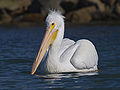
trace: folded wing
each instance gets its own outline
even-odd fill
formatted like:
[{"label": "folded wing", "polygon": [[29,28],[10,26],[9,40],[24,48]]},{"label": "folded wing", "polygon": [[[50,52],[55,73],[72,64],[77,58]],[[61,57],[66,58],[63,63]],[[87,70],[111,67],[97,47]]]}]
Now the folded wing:
[{"label": "folded wing", "polygon": [[98,56],[95,48],[96,47],[92,44],[93,43],[88,40],[82,39],[84,40],[80,40],[76,42],[77,47],[76,50],[73,55],[71,59],[70,60],[71,64],[77,69],[81,70],[82,69],[90,69],[95,67],[96,66],[97,68],[98,62]]}]

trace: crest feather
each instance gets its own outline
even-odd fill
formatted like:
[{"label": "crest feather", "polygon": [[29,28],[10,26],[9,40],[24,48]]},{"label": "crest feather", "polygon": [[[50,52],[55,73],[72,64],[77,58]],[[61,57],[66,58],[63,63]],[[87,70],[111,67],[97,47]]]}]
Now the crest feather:
[{"label": "crest feather", "polygon": [[61,13],[59,10],[49,10],[49,14],[47,15],[51,14],[58,15],[62,18],[64,19],[65,18]]}]

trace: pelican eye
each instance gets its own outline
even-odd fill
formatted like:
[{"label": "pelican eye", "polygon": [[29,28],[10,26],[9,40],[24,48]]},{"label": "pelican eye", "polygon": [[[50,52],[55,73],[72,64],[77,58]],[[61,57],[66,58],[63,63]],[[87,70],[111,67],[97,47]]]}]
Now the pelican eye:
[{"label": "pelican eye", "polygon": [[54,23],[51,24],[54,25]]},{"label": "pelican eye", "polygon": [[50,27],[50,33],[52,31],[55,26],[55,23],[53,22]]}]

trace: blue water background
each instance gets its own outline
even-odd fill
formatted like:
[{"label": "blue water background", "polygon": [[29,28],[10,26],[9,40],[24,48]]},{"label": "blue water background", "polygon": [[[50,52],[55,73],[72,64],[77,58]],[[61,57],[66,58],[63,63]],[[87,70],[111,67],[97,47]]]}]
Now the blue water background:
[{"label": "blue water background", "polygon": [[6,89],[23,89],[27,90],[44,89],[51,89],[49,88],[56,89],[70,89],[89,90],[87,89],[96,90],[111,90],[109,89],[117,90],[115,89],[120,90],[120,26],[75,26],[71,27],[66,27],[65,36],[66,37],[72,39],[76,41],[80,39],[88,39],[93,42],[98,52],[99,58],[99,62],[98,69],[99,67],[99,72],[84,73],[73,73],[55,74],[51,74],[41,75],[39,70],[37,74],[33,75],[30,74],[33,62],[34,61],[38,51],[45,31],[45,27],[10,27],[4,28],[6,27],[0,27],[0,88],[1,90]]}]

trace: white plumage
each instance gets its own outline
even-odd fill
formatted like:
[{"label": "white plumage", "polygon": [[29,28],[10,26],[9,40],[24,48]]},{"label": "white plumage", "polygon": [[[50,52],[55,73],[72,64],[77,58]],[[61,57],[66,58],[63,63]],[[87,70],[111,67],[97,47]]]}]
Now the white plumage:
[{"label": "white plumage", "polygon": [[[35,72],[40,62],[40,72],[43,73],[53,73],[70,72],[86,72],[99,70],[97,69],[98,61],[98,56],[94,45],[88,40],[83,39],[76,42],[67,38],[63,39],[64,35],[64,22],[63,18],[65,18],[59,13],[61,12],[52,11],[51,10],[46,19],[48,35],[43,38],[47,37],[51,38],[50,37],[54,38],[53,42],[48,45],[46,44],[51,41],[49,40],[47,41],[46,42],[44,38],[43,41],[41,45],[41,47],[35,62],[34,62],[32,70],[32,75]],[[48,36],[51,35],[55,32],[57,32],[57,34],[53,34],[57,36]],[[44,48],[48,48],[44,50],[46,54],[42,54]],[[44,55],[44,59],[41,63],[41,61],[43,58]]]}]

